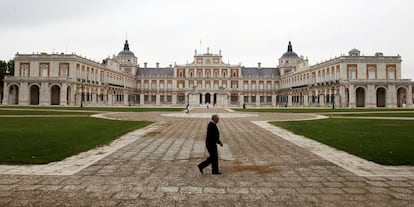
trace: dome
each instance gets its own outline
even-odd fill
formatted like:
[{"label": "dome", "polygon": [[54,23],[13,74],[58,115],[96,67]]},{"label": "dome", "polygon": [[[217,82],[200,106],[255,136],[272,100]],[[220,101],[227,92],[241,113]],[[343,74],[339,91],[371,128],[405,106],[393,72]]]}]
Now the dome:
[{"label": "dome", "polygon": [[281,58],[299,58],[299,56],[294,52],[287,52],[283,54]]},{"label": "dome", "polygon": [[294,52],[293,51],[291,42],[289,40],[288,48],[287,52],[284,53],[281,58],[299,58],[299,56]]},{"label": "dome", "polygon": [[125,42],[123,51],[119,52],[118,56],[131,56],[135,57],[134,53],[133,52],[129,50],[129,46],[128,41],[127,39]]},{"label": "dome", "polygon": [[350,50],[349,52],[349,56],[359,56],[360,55],[360,51],[359,50],[354,48],[355,49]]}]

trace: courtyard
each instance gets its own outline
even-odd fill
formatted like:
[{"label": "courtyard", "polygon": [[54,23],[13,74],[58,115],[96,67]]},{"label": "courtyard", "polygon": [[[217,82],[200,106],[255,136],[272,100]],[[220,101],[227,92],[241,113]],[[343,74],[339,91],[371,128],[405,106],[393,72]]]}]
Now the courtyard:
[{"label": "courtyard", "polygon": [[[211,108],[193,109],[190,115],[179,112],[132,112],[97,114],[105,118],[128,120],[145,120],[157,123],[128,134],[125,142],[112,150],[96,153],[96,159],[78,158],[78,162],[67,164],[66,160],[50,165],[18,166],[0,166],[0,206],[414,206],[414,176],[412,167],[401,169],[395,167],[396,171],[407,171],[407,174],[393,174],[392,170],[379,175],[371,174],[364,175],[356,171],[351,170],[346,167],[357,163],[350,159],[350,164],[335,163],[314,152],[318,146],[295,143],[285,137],[285,132],[270,130],[260,125],[263,121],[302,120],[319,118],[317,115],[298,113],[236,113],[229,110]],[[221,175],[211,175],[208,167],[202,176],[195,165],[207,157],[204,145],[206,126],[212,113],[217,113],[222,117],[219,126],[224,147],[219,147]],[[45,169],[55,167],[61,162],[62,172]]]}]

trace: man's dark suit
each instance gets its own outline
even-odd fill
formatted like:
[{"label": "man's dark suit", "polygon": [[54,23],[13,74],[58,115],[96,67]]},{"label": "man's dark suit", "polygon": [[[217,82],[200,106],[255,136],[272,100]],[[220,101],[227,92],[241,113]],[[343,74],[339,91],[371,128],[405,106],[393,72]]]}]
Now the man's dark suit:
[{"label": "man's dark suit", "polygon": [[220,136],[218,128],[215,122],[214,121],[210,121],[207,128],[206,142],[206,146],[210,156],[204,161],[198,165],[200,169],[204,169],[206,167],[210,164],[212,165],[212,173],[217,173],[219,172],[218,163],[218,159],[217,144],[222,144],[220,140]]}]

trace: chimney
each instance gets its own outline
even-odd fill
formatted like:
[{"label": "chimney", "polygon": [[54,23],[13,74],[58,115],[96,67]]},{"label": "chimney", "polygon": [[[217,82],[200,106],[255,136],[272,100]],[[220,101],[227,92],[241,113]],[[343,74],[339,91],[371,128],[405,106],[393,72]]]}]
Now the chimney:
[{"label": "chimney", "polygon": [[147,62],[144,62],[144,68],[147,68]]},{"label": "chimney", "polygon": [[261,67],[261,62],[258,62],[258,69],[262,68]]},{"label": "chimney", "polygon": [[159,62],[156,63],[156,68],[159,68]]}]

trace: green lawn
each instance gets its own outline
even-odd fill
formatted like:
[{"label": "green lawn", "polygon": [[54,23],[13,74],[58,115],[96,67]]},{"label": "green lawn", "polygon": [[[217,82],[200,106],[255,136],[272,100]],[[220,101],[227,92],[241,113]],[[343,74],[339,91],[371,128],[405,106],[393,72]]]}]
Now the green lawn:
[{"label": "green lawn", "polygon": [[88,117],[54,118],[0,118],[1,127],[0,128],[0,163],[5,164],[38,164],[61,160],[69,156],[109,143],[120,136],[132,130],[144,127],[152,123],[147,121],[121,121],[101,119]]},{"label": "green lawn", "polygon": [[282,127],[295,133],[318,141],[336,148],[375,162],[380,164],[389,165],[414,165],[414,140],[413,131],[414,121],[396,120],[372,120],[350,119],[341,119],[326,119],[306,121],[272,122],[272,124]]},{"label": "green lawn", "polygon": [[26,109],[30,109],[45,110],[43,109],[52,110],[71,110],[92,111],[100,111],[121,112],[150,112],[157,111],[162,112],[167,111],[180,111],[184,110],[184,106],[181,108],[168,107],[152,108],[131,107],[65,107],[59,106],[55,107],[31,106],[1,106],[0,109],[3,108],[7,108]]},{"label": "green lawn", "polygon": [[413,111],[414,113],[414,109],[408,109],[404,108],[400,109],[352,109],[338,109],[318,108],[249,108],[247,109],[233,108],[233,110],[241,112],[260,112],[281,113],[323,113],[344,112],[369,112],[390,111],[397,111],[395,112],[402,111]]},{"label": "green lawn", "polygon": [[83,111],[50,111],[32,110],[1,110],[0,108],[0,115],[89,115],[94,114],[94,113]]},{"label": "green lawn", "polygon": [[393,113],[361,113],[343,114],[328,114],[331,116],[350,116],[371,117],[414,117],[414,113],[410,112],[402,113],[397,113],[391,112]]}]

